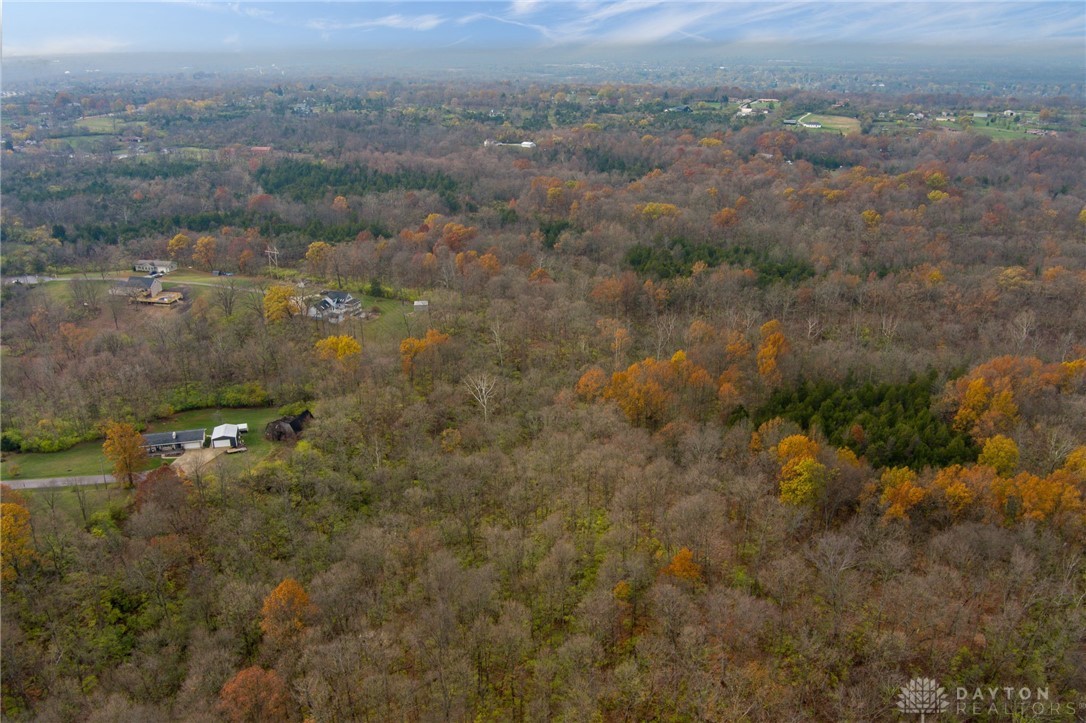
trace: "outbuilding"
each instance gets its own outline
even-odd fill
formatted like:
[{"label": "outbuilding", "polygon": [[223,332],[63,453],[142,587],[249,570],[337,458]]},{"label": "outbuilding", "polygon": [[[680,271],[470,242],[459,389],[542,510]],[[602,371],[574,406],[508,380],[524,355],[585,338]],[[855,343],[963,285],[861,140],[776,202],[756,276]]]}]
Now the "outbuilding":
[{"label": "outbuilding", "polygon": [[215,427],[212,432],[211,437],[211,447],[216,448],[234,448],[242,446],[242,442],[241,435],[248,431],[248,425],[244,424],[223,424]]}]

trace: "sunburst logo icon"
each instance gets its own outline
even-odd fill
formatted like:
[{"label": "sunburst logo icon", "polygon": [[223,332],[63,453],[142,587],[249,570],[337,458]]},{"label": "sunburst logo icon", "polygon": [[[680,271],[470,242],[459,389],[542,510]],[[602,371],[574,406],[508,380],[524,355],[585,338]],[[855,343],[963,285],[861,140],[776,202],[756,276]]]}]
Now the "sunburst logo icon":
[{"label": "sunburst logo icon", "polygon": [[944,688],[940,686],[938,682],[929,678],[914,678],[903,686],[898,696],[897,705],[902,712],[908,714],[919,714],[921,723],[925,723],[926,715],[933,715],[945,711],[950,705]]}]

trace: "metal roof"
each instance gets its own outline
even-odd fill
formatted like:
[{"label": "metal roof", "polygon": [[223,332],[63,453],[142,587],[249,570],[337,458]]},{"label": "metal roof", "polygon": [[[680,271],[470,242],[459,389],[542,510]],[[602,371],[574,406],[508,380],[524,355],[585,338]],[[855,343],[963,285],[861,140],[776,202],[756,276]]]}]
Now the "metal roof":
[{"label": "metal roof", "polygon": [[172,432],[166,432],[146,434],[142,435],[144,442],[143,446],[160,446],[172,444],[180,444],[197,441],[203,442],[206,435],[205,429],[194,429]]}]

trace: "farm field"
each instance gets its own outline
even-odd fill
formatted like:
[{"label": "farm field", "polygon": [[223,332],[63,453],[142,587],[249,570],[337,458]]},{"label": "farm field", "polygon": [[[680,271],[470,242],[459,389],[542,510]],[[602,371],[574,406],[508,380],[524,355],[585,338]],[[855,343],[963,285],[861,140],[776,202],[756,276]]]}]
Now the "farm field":
[{"label": "farm field", "polygon": [[824,130],[832,130],[840,132],[844,134],[852,134],[860,132],[860,123],[858,119],[842,116],[814,114],[809,114],[804,118],[804,122],[813,123],[820,123]]},{"label": "farm field", "polygon": [[115,133],[120,126],[127,121],[123,119],[115,116],[94,116],[82,118],[73,124],[76,127],[96,134],[108,134]]}]

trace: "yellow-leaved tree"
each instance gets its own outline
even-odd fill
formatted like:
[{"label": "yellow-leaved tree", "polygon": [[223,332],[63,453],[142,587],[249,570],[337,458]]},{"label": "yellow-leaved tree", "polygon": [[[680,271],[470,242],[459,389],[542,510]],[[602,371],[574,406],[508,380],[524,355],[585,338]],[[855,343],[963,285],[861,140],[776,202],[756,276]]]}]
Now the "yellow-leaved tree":
[{"label": "yellow-leaved tree", "polygon": [[278,323],[297,315],[301,310],[301,306],[296,298],[293,287],[282,285],[276,285],[269,288],[266,292],[263,299],[263,308],[266,321],[270,323]]},{"label": "yellow-leaved tree", "polygon": [[182,233],[177,233],[168,243],[167,248],[167,252],[170,258],[177,261],[185,252],[189,247],[191,243],[190,237]]},{"label": "yellow-leaved tree", "polygon": [[333,335],[320,340],[316,343],[315,347],[318,357],[324,360],[344,361],[352,357],[358,356],[362,350],[360,343],[351,335]]},{"label": "yellow-leaved tree", "polygon": [[779,498],[783,503],[798,506],[813,506],[822,496],[829,477],[829,470],[816,457],[819,451],[819,444],[804,435],[796,434],[783,438],[774,449],[781,465],[781,473],[779,483]]},{"label": "yellow-leaved tree", "polygon": [[1018,466],[1019,458],[1019,449],[1013,440],[1005,436],[997,434],[985,441],[982,451],[978,458],[978,463],[993,468],[1000,477],[1010,477]]},{"label": "yellow-leaved tree", "polygon": [[197,239],[193,254],[193,261],[208,270],[214,268],[217,255],[217,242],[215,238],[211,236],[203,236]]}]

